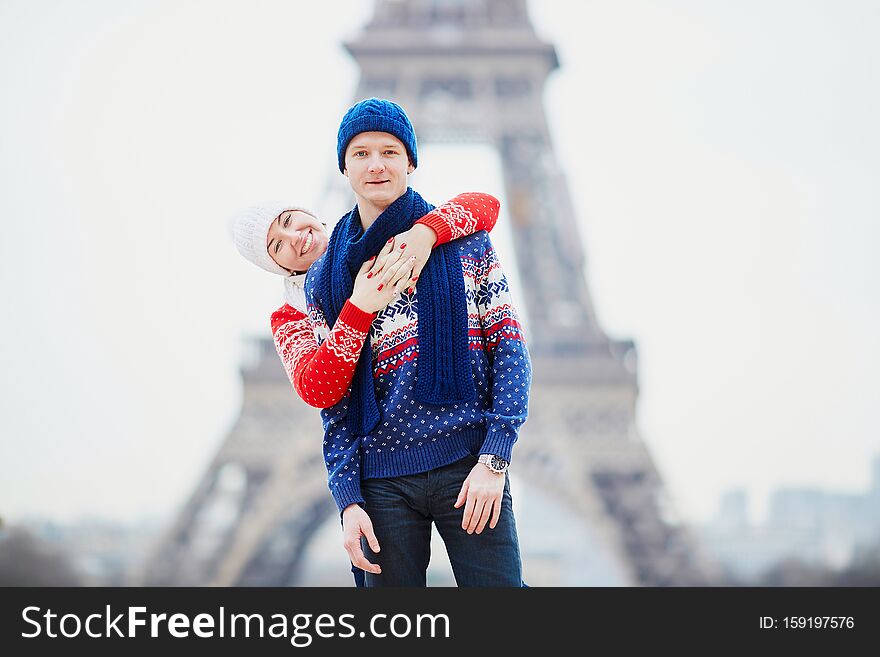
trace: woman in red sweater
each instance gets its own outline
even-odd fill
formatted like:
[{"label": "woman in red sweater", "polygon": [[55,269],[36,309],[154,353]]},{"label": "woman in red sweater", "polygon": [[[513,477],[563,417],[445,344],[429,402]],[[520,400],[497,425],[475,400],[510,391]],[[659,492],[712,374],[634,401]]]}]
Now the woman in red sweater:
[{"label": "woman in red sweater", "polygon": [[326,250],[329,236],[325,225],[305,208],[277,203],[267,203],[242,210],[230,219],[230,232],[239,251],[245,258],[264,269],[284,277],[286,302],[271,315],[271,328],[276,348],[290,380],[300,397],[311,406],[325,408],[335,405],[347,392],[372,321],[376,315],[400,294],[414,294],[418,277],[434,246],[483,230],[491,231],[497,220],[500,204],[492,195],[478,193],[467,193],[459,195],[425,215],[409,230],[392,238],[377,256],[363,264],[355,279],[354,288],[338,319],[320,346],[305,312],[305,299],[302,289],[306,271]]}]

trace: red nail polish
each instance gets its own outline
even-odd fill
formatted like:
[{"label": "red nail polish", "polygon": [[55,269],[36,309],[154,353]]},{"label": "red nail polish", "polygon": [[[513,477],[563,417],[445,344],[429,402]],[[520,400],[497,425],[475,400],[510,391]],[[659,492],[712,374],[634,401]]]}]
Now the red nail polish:
[{"label": "red nail polish", "polygon": [[385,284],[381,284],[377,287],[377,291],[381,291],[384,285]]},{"label": "red nail polish", "polygon": [[404,243],[400,245],[400,249],[405,249],[406,245],[407,247],[406,243]]},{"label": "red nail polish", "polygon": [[394,237],[393,237],[389,239],[387,243],[391,243],[394,239]]},{"label": "red nail polish", "polygon": [[371,261],[375,260],[376,256],[375,255],[373,256],[368,260]]},{"label": "red nail polish", "polygon": [[368,279],[372,277],[373,276],[373,272],[369,272],[367,275],[367,277]]},{"label": "red nail polish", "polygon": [[414,277],[412,279],[413,283],[414,282],[418,280],[418,276]]}]

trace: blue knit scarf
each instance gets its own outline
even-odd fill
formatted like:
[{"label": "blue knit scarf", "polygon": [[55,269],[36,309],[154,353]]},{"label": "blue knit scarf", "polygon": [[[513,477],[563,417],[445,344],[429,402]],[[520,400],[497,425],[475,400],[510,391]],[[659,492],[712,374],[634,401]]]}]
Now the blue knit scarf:
[{"label": "blue knit scarf", "polygon": [[[468,315],[461,260],[456,246],[449,243],[434,249],[419,278],[418,343],[419,353],[415,399],[425,404],[442,405],[470,402],[476,398],[468,350]],[[340,219],[329,240],[329,245],[315,283],[315,298],[331,328],[336,322],[345,302],[351,295],[355,278],[362,264],[369,258],[377,254],[391,237],[412,227],[415,222],[434,208],[410,187],[385,210],[364,233],[357,206]],[[353,379],[347,420],[350,431],[357,436],[368,436],[380,421],[380,415],[374,392],[371,344],[368,338],[362,349]]]}]

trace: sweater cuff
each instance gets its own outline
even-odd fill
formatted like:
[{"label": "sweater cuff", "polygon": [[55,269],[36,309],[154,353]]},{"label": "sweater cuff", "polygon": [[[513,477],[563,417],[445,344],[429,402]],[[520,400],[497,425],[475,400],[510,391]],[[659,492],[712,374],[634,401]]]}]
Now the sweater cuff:
[{"label": "sweater cuff", "polygon": [[423,224],[434,230],[437,235],[437,240],[434,245],[434,248],[451,240],[452,236],[451,228],[449,224],[435,209],[420,219],[416,222]]},{"label": "sweater cuff", "polygon": [[509,429],[505,431],[489,431],[480,449],[480,454],[493,454],[509,462],[511,461],[511,456],[513,445],[517,438],[517,430]]},{"label": "sweater cuff", "polygon": [[345,481],[331,487],[331,493],[340,513],[351,504],[356,503],[363,504],[365,501],[361,494],[360,479],[356,477],[351,481]]},{"label": "sweater cuff", "polygon": [[349,300],[346,301],[338,317],[338,321],[342,321],[349,326],[354,329],[364,333],[369,332],[370,327],[374,318],[376,317],[377,313],[369,313],[364,311],[359,308]]}]

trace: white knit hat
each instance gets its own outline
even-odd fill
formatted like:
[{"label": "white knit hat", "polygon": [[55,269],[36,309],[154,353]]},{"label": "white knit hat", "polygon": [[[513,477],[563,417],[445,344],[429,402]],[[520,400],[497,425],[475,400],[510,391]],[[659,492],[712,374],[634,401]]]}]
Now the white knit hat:
[{"label": "white knit hat", "polygon": [[241,254],[245,258],[268,272],[278,274],[284,277],[284,301],[301,312],[306,312],[306,305],[303,287],[305,277],[304,273],[293,275],[274,261],[269,254],[266,246],[268,231],[273,221],[284,211],[301,211],[316,217],[313,212],[302,207],[275,201],[267,201],[241,210],[230,216],[227,226],[230,237]]}]

